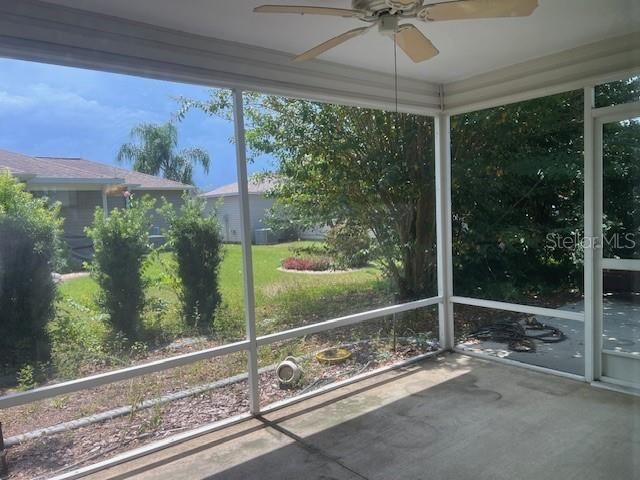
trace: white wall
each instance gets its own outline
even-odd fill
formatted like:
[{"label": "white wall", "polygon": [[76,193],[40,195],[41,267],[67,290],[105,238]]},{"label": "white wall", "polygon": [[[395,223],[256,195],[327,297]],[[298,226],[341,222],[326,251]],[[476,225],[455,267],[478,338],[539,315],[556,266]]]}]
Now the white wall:
[{"label": "white wall", "polygon": [[265,198],[265,196],[257,194],[258,195],[250,195],[250,214],[252,231],[253,233],[257,229],[269,228],[265,221],[266,212],[274,205],[274,198]]},{"label": "white wall", "polygon": [[[241,230],[241,225],[239,199],[238,195],[224,196],[226,197],[207,198],[207,204],[209,209],[215,209],[220,223],[224,242],[241,242],[240,234]],[[268,228],[265,222],[266,211],[273,205],[274,200],[266,198],[261,194],[250,194],[250,221],[252,236],[255,229]]]},{"label": "white wall", "polygon": [[[207,205],[210,210],[215,208],[221,227],[224,242],[240,243],[240,236],[241,226],[239,200],[238,194],[229,196],[212,198],[207,198]],[[252,242],[256,241],[254,233],[256,229],[269,228],[265,221],[266,211],[272,207],[274,202],[274,198],[267,198],[262,194],[250,194],[250,220],[252,236]],[[320,227],[304,231],[301,235],[301,239],[306,240],[322,240],[326,238],[328,227]]]},{"label": "white wall", "polygon": [[208,211],[214,210],[221,226],[222,237],[225,242],[230,242],[239,243],[241,240],[241,227],[239,201],[238,195],[219,198],[207,198],[207,207]]}]

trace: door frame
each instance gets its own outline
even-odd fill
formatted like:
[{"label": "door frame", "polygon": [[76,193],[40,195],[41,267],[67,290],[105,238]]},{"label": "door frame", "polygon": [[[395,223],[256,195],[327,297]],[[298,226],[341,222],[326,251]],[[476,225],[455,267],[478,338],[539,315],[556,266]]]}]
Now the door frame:
[{"label": "door frame", "polygon": [[[585,188],[585,239],[588,243],[585,247],[585,282],[590,282],[590,289],[585,285],[585,306],[588,301],[593,313],[590,321],[585,321],[585,334],[587,339],[592,342],[592,359],[584,358],[591,363],[593,371],[593,379],[625,387],[640,388],[640,384],[611,377],[605,374],[605,366],[615,369],[623,369],[632,366],[635,361],[640,366],[640,357],[627,353],[604,349],[602,344],[603,324],[603,269],[640,271],[640,260],[603,259],[603,230],[602,226],[603,210],[603,181],[604,167],[603,151],[604,145],[603,130],[604,124],[640,117],[640,101],[614,106],[590,109],[593,140],[593,168],[585,169],[585,184],[593,188]],[[592,235],[588,235],[587,216],[591,212]],[[588,162],[587,153],[585,148],[585,167]],[[585,128],[585,145],[587,141],[587,128]],[[586,255],[587,248],[591,250],[592,254]],[[588,298],[587,293],[591,293],[592,298]],[[588,121],[585,115],[585,127]],[[587,262],[592,262],[588,269]],[[587,178],[590,174],[594,178]]]}]

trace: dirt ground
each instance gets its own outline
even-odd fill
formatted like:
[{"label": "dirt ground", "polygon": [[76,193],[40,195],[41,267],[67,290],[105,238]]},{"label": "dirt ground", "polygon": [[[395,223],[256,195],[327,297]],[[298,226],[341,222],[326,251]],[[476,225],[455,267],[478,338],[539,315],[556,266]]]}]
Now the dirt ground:
[{"label": "dirt ground", "polygon": [[[7,456],[12,480],[33,480],[106,459],[117,454],[180,432],[246,412],[248,408],[247,381],[242,381],[159,406],[135,411],[131,414],[62,433],[41,437],[9,448]],[[353,355],[346,362],[336,365],[322,365],[312,358],[305,360],[303,377],[295,388],[281,389],[272,371],[260,374],[261,405],[266,405],[378,368],[395,363],[430,350],[433,346],[408,343],[398,345],[396,351],[389,351],[388,346],[372,342],[361,342],[350,346]],[[50,425],[78,417],[79,408],[93,402],[91,410],[101,411],[119,405],[116,400],[131,400],[131,386],[119,386],[117,384],[103,387],[110,390],[100,391],[89,398],[85,391],[72,398],[68,398],[63,406],[48,401],[47,405],[29,405],[29,411],[23,410],[20,418],[2,416],[8,419],[6,437],[41,427],[43,421]],[[194,379],[211,382],[212,375],[218,379],[229,365],[209,360],[202,370],[202,378],[190,372],[188,384],[192,386]],[[185,386],[184,377],[177,373],[162,379],[163,391],[174,391]],[[158,394],[151,383],[149,390],[141,393],[143,398],[152,398]]]}]

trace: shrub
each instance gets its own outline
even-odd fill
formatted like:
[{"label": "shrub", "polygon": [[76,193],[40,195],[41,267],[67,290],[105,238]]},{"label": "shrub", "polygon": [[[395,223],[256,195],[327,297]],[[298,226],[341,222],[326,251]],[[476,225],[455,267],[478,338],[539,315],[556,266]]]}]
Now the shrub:
[{"label": "shrub", "polygon": [[317,257],[328,256],[328,249],[326,243],[315,243],[298,243],[290,247],[289,246],[289,251],[296,257],[303,257],[308,256]]},{"label": "shrub", "polygon": [[154,204],[151,200],[144,198],[140,201],[132,202],[130,208],[112,210],[107,216],[101,208],[96,209],[92,226],[84,229],[93,242],[94,256],[91,266],[91,272],[99,287],[97,303],[106,313],[115,332],[121,332],[130,340],[137,338],[140,332],[141,316],[145,303],[145,292],[146,282],[143,277],[143,269],[146,258],[151,251],[149,232],[151,221],[149,213]]},{"label": "shrub", "polygon": [[0,174],[0,364],[12,367],[35,360],[46,360],[50,354],[46,331],[47,322],[53,318],[56,292],[51,273],[61,247],[61,233],[62,221],[59,217],[59,205],[49,206],[44,198],[36,198],[24,190],[24,186],[10,175]]},{"label": "shrub", "polygon": [[338,266],[342,268],[357,268],[366,266],[370,260],[371,239],[366,228],[361,227],[348,224],[342,224],[334,226],[328,233],[326,241],[329,254],[334,258]]},{"label": "shrub", "polygon": [[[51,360],[56,372],[59,377],[71,379],[76,378],[83,373],[91,373],[92,365],[108,363],[109,357],[104,347],[107,333],[107,329],[103,322],[93,316],[93,312],[87,309],[82,315],[70,315],[64,311],[65,307],[63,303],[54,320],[48,323],[48,331],[52,347]],[[63,298],[62,302],[68,303],[68,299]],[[88,372],[84,370],[88,368]]]},{"label": "shrub", "polygon": [[310,271],[328,271],[331,267],[331,259],[324,257],[289,257],[282,261],[282,268],[289,270]]},{"label": "shrub", "polygon": [[222,238],[220,232],[220,226],[216,217],[205,213],[205,203],[203,199],[184,194],[182,207],[177,211],[167,201],[162,209],[168,221],[168,228],[166,234],[168,241],[167,245],[172,249],[178,267],[179,283],[179,296],[185,321],[191,327],[213,326],[213,319],[221,299],[218,283],[218,273],[222,258]]},{"label": "shrub", "polygon": [[40,383],[44,382],[46,378],[46,366],[41,362],[35,362],[35,364],[26,364],[19,368],[16,375],[17,389],[20,391],[26,391],[35,388]]}]

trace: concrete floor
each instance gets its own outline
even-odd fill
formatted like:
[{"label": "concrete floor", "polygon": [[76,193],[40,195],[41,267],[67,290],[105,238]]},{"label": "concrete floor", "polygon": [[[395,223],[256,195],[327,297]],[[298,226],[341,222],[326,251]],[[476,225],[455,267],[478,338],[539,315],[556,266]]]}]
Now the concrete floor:
[{"label": "concrete floor", "polygon": [[640,398],[594,388],[579,382],[460,355],[445,355],[407,368],[351,385],[275,412],[260,420],[255,419],[124,464],[90,477],[95,480],[137,479],[206,480],[238,479],[311,480],[391,479],[480,480],[572,479],[589,480],[640,478]]}]

